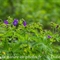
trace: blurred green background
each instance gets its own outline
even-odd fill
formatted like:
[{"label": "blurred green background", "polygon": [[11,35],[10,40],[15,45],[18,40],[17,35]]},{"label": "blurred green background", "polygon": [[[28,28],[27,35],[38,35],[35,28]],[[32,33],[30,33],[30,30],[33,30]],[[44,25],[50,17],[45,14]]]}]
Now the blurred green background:
[{"label": "blurred green background", "polygon": [[33,22],[38,22],[42,23],[45,27],[48,27],[49,23],[52,21],[57,23],[60,24],[60,0],[0,0],[0,19],[5,20],[3,19],[7,19],[8,16],[12,16],[11,17],[20,19],[25,18],[23,19],[27,20],[28,23]]}]

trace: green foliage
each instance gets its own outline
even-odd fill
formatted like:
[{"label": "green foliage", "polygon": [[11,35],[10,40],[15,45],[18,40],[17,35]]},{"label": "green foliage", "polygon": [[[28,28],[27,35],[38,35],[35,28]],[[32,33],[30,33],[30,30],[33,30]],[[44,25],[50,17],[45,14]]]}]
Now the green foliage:
[{"label": "green foliage", "polygon": [[[6,59],[11,57],[11,60],[20,60],[20,55],[21,57],[22,55],[21,60],[60,60],[59,56],[60,54],[59,55],[60,51],[60,46],[59,48],[60,42],[60,0],[0,0],[0,55],[1,57],[5,56],[7,58],[4,60],[8,60]],[[13,22],[16,17],[18,20],[18,25],[16,26],[13,25]],[[4,24],[3,20],[4,22],[4,20],[8,20],[8,24]],[[25,20],[27,24],[26,26],[24,26],[23,21]],[[15,59],[12,57],[16,56]]]},{"label": "green foliage", "polygon": [[[26,28],[23,24],[23,20],[25,19],[20,19],[18,25],[19,26],[15,26],[11,23],[13,22],[13,18],[10,18],[9,16],[8,20],[9,24],[7,25],[2,22],[1,21],[0,30],[0,42],[1,40],[0,49],[0,56],[8,56],[6,55],[11,56],[19,56],[17,57],[24,56],[31,56],[29,57],[34,56],[38,57],[39,58],[35,58],[34,59],[38,59],[39,60],[39,59],[44,60],[51,60],[54,58],[51,58],[51,54],[52,56],[54,51],[53,44],[53,43],[58,42],[60,42],[59,34],[52,31],[52,33],[50,30],[46,31],[48,30],[43,30],[43,29],[42,25],[38,22],[36,23],[32,22],[31,24],[27,24]],[[52,28],[55,28],[54,22],[53,25],[50,25],[54,27]],[[31,60],[34,60],[32,59],[34,58],[30,58]],[[51,38],[47,37],[50,36],[51,36]],[[25,57],[27,58],[27,60],[29,59],[29,58]],[[58,26],[57,30],[59,28]],[[19,58],[17,59],[19,60]]]}]

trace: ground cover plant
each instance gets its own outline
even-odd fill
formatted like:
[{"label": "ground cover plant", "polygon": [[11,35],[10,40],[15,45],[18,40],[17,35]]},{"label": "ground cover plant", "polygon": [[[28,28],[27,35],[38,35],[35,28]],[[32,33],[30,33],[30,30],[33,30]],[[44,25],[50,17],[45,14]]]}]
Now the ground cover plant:
[{"label": "ground cover plant", "polygon": [[0,0],[0,60],[60,60],[60,0]]},{"label": "ground cover plant", "polygon": [[[10,17],[8,19],[3,21],[4,22],[0,22],[1,23],[0,26],[0,55],[3,60],[5,59],[8,60],[6,59],[16,60],[14,59],[18,60],[22,59],[21,60],[23,59],[24,60],[54,60],[55,57],[52,56],[55,56],[56,53],[60,53],[60,49],[57,43],[59,43],[60,41],[60,36],[59,38],[60,34],[59,35],[60,31],[60,26],[52,22],[50,23],[51,29],[52,30],[44,30],[42,24],[38,23],[40,22],[36,23],[32,22],[31,24],[27,24],[27,21],[23,19],[17,20],[19,19],[14,19]],[[54,46],[55,43],[57,47]],[[60,58],[56,59],[58,60]]]}]

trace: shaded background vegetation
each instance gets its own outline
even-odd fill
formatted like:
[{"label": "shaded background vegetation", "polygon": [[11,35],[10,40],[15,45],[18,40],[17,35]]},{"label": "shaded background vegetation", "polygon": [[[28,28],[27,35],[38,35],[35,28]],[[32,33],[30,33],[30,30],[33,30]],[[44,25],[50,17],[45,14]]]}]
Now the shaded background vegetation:
[{"label": "shaded background vegetation", "polygon": [[27,20],[28,23],[33,22],[39,22],[43,24],[44,26],[48,28],[49,27],[48,24],[52,21],[56,22],[56,23],[60,24],[59,20],[60,22],[60,0],[27,0],[29,1],[25,0],[0,0],[0,19],[4,19],[2,20],[7,19],[8,16],[10,16],[14,18],[19,18],[17,19],[24,18],[26,20]]}]

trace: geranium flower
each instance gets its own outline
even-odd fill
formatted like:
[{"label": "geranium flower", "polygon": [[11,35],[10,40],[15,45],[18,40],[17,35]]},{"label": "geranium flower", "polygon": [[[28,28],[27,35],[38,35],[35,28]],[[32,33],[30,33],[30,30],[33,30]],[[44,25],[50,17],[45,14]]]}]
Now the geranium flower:
[{"label": "geranium flower", "polygon": [[5,19],[4,22],[7,26],[8,22],[7,19],[6,21]]},{"label": "geranium flower", "polygon": [[23,25],[26,26],[27,25],[25,20],[24,22],[23,20]]},{"label": "geranium flower", "polygon": [[48,36],[48,38],[51,38],[51,36]]},{"label": "geranium flower", "polygon": [[13,24],[15,27],[18,23],[18,19],[14,19]]}]

